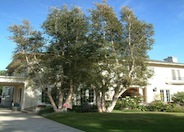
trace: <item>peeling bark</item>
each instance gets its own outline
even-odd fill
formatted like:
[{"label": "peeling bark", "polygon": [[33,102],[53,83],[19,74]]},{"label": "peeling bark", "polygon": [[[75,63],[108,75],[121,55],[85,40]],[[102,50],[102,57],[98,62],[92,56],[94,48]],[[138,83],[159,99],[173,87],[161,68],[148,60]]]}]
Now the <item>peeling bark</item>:
[{"label": "peeling bark", "polygon": [[59,96],[59,100],[57,101],[59,101],[58,105],[58,109],[61,111],[63,107],[63,103],[64,93],[62,92],[60,92]]},{"label": "peeling bark", "polygon": [[48,96],[51,104],[55,112],[59,112],[55,103],[53,99],[50,91],[48,89],[47,94]]},{"label": "peeling bark", "polygon": [[70,88],[68,94],[68,96],[65,102],[65,104],[69,104],[70,106],[68,107],[72,108],[72,99],[74,92],[74,83],[72,78],[70,81]]}]

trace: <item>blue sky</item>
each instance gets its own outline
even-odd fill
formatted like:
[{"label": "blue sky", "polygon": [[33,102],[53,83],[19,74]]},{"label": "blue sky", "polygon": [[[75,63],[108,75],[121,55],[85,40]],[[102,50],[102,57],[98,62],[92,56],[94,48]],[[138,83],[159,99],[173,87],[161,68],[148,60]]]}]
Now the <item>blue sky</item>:
[{"label": "blue sky", "polygon": [[[118,14],[122,6],[128,6],[132,8],[138,18],[154,25],[155,33],[154,37],[155,41],[154,45],[152,50],[148,52],[150,59],[161,60],[169,56],[173,56],[177,57],[180,63],[184,63],[184,0],[108,0],[109,5],[113,7],[117,14]],[[16,44],[7,38],[12,34],[8,31],[8,27],[14,24],[21,24],[22,20],[27,19],[31,22],[33,27],[39,30],[41,25],[46,18],[50,8],[54,6],[56,7],[60,7],[64,4],[70,5],[76,5],[81,7],[83,11],[87,12],[87,9],[94,7],[94,2],[101,2],[101,0],[0,0],[0,70],[4,70],[9,63],[11,62],[12,58],[12,54],[16,45]]]}]

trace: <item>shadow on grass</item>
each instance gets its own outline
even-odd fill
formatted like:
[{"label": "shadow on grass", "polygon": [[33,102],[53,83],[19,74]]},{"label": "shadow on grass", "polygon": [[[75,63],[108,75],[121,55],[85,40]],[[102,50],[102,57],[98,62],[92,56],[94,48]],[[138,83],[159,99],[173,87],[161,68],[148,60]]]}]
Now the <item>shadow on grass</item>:
[{"label": "shadow on grass", "polygon": [[65,114],[63,113],[47,115],[46,117],[50,119],[54,120],[58,122],[63,123],[76,128],[89,132],[105,131],[106,132],[133,132],[137,131],[142,132],[153,132],[176,131],[181,132],[179,131],[184,131],[184,114],[182,113],[147,113],[142,112],[138,113],[101,113],[103,114],[97,113],[69,113]]}]

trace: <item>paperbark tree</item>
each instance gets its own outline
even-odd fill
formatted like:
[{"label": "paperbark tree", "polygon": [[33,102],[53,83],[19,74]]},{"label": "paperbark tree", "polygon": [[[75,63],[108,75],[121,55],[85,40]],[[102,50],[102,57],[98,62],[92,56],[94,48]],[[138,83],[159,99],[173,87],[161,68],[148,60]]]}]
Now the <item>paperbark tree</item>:
[{"label": "paperbark tree", "polygon": [[123,52],[120,52],[121,57],[122,55],[123,60],[121,63],[122,71],[122,76],[119,71],[119,75],[121,75],[117,77],[118,81],[120,78],[122,85],[122,89],[119,80],[115,88],[114,86],[115,91],[112,102],[111,103],[108,108],[108,110],[110,113],[113,109],[118,99],[126,89],[130,87],[131,85],[144,86],[147,84],[147,79],[151,77],[152,73],[147,69],[146,60],[147,62],[149,58],[147,54],[148,50],[150,50],[154,41],[152,37],[154,33],[152,24],[148,24],[145,22],[141,21],[136,17],[131,9],[127,7],[123,7],[121,13],[121,21],[124,28],[122,39],[123,39],[121,48]]},{"label": "paperbark tree", "polygon": [[[9,27],[9,31],[13,33],[13,35],[9,38],[12,40],[17,44],[14,54],[14,61],[12,66],[10,67],[13,69],[15,69],[15,72],[19,71],[26,73],[29,78],[30,76],[33,84],[34,82],[35,79],[37,81],[36,85],[40,86],[42,89],[46,89],[47,87],[47,83],[44,82],[43,73],[43,67],[41,64],[42,58],[41,60],[43,54],[42,53],[42,49],[44,45],[42,35],[40,32],[33,30],[29,21],[25,20],[24,20],[22,25],[14,25]],[[52,97],[50,93],[50,91],[48,91],[48,96],[52,105],[54,110],[57,111],[57,108]]]},{"label": "paperbark tree", "polygon": [[111,7],[105,2],[106,3],[100,4],[95,4],[97,9],[91,10],[91,19],[92,23],[91,28],[91,38],[102,47],[99,50],[99,58],[94,71],[96,75],[98,75],[95,85],[96,96],[96,103],[98,107],[99,112],[106,112],[107,110],[105,100],[105,95],[109,88],[113,86],[113,82],[111,82],[115,79],[114,74],[116,74],[114,67],[119,67],[119,62],[122,58],[119,53],[118,48],[120,45],[122,38],[123,29],[122,25],[118,19],[118,18]]},{"label": "paperbark tree", "polygon": [[85,15],[80,9],[76,7],[72,7],[70,11],[67,6],[63,6],[61,9],[55,8],[52,10],[43,24],[43,27],[47,35],[51,37],[50,45],[48,47],[48,51],[47,51],[51,56],[51,61],[47,62],[48,69],[46,73],[48,78],[49,79],[47,79],[50,84],[55,84],[56,89],[58,90],[59,96],[59,104],[58,108],[62,110],[63,102],[64,100],[64,104],[71,104],[74,91],[74,85],[78,80],[77,81],[78,76],[80,76],[81,67],[84,66],[84,63],[80,63],[85,61],[81,59],[86,54],[85,51],[82,51],[84,46],[86,46],[87,40],[86,36],[88,32],[88,26],[87,19]]},{"label": "paperbark tree", "polygon": [[[62,111],[64,103],[71,104],[74,91],[75,83],[84,82],[80,76],[84,77],[87,73],[87,70],[92,61],[94,61],[92,54],[95,54],[95,49],[97,48],[91,46],[88,42],[87,36],[88,30],[88,26],[87,19],[84,13],[77,7],[72,7],[70,11],[67,6],[64,6],[60,9],[54,7],[43,24],[42,28],[44,29],[46,34],[44,36],[49,38],[49,43],[43,43],[43,39],[41,33],[33,30],[29,22],[24,20],[22,25],[13,25],[8,29],[14,34],[10,37],[17,45],[14,56],[15,62],[12,66],[16,69],[20,70],[29,68],[29,76],[32,75],[31,78],[36,84],[41,86],[43,90],[46,90],[48,97],[53,108],[55,112]],[[54,98],[52,95],[54,90],[56,94]]]},{"label": "paperbark tree", "polygon": [[15,42],[17,44],[13,55],[14,60],[9,68],[9,70],[13,69],[13,71],[10,71],[16,73],[16,72],[20,73],[21,72],[23,73],[28,77],[32,76],[31,77],[36,79],[39,83],[36,85],[39,85],[42,89],[46,88],[46,85],[42,77],[43,73],[42,66],[40,65],[43,47],[44,45],[42,34],[41,32],[37,31],[32,28],[30,23],[28,20],[24,20],[22,24],[20,25],[14,25],[9,27],[9,31],[13,34],[9,38]]},{"label": "paperbark tree", "polygon": [[[96,74],[100,76],[96,81],[96,89],[95,87],[96,93],[97,99],[96,99],[99,112],[111,112],[114,108],[118,99],[126,90],[128,88],[132,85],[137,85],[141,86],[146,84],[146,80],[148,79],[150,74],[146,67],[145,63],[148,59],[147,51],[150,50],[153,43],[153,39],[151,38],[153,34],[153,28],[151,24],[147,24],[137,19],[133,12],[127,7],[123,7],[121,13],[121,20],[119,20],[117,16],[114,12],[112,7],[111,7],[105,2],[101,4],[96,4],[96,9],[91,10],[91,22],[92,20],[91,33],[92,39],[97,43],[102,46],[99,52],[99,56],[103,58],[103,61],[98,61],[98,62],[95,68]],[[105,104],[105,94],[110,88],[114,90],[114,94],[112,100],[108,102],[109,106]]]}]

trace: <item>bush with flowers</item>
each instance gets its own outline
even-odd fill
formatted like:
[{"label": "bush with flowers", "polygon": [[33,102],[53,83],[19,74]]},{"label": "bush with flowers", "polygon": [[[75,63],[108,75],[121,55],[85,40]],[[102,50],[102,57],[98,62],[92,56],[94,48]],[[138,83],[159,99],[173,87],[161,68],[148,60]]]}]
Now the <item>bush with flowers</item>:
[{"label": "bush with flowers", "polygon": [[140,104],[142,101],[142,97],[140,96],[126,96],[126,97],[119,99],[115,108],[115,109],[124,110],[140,110],[141,109],[141,105]]}]

